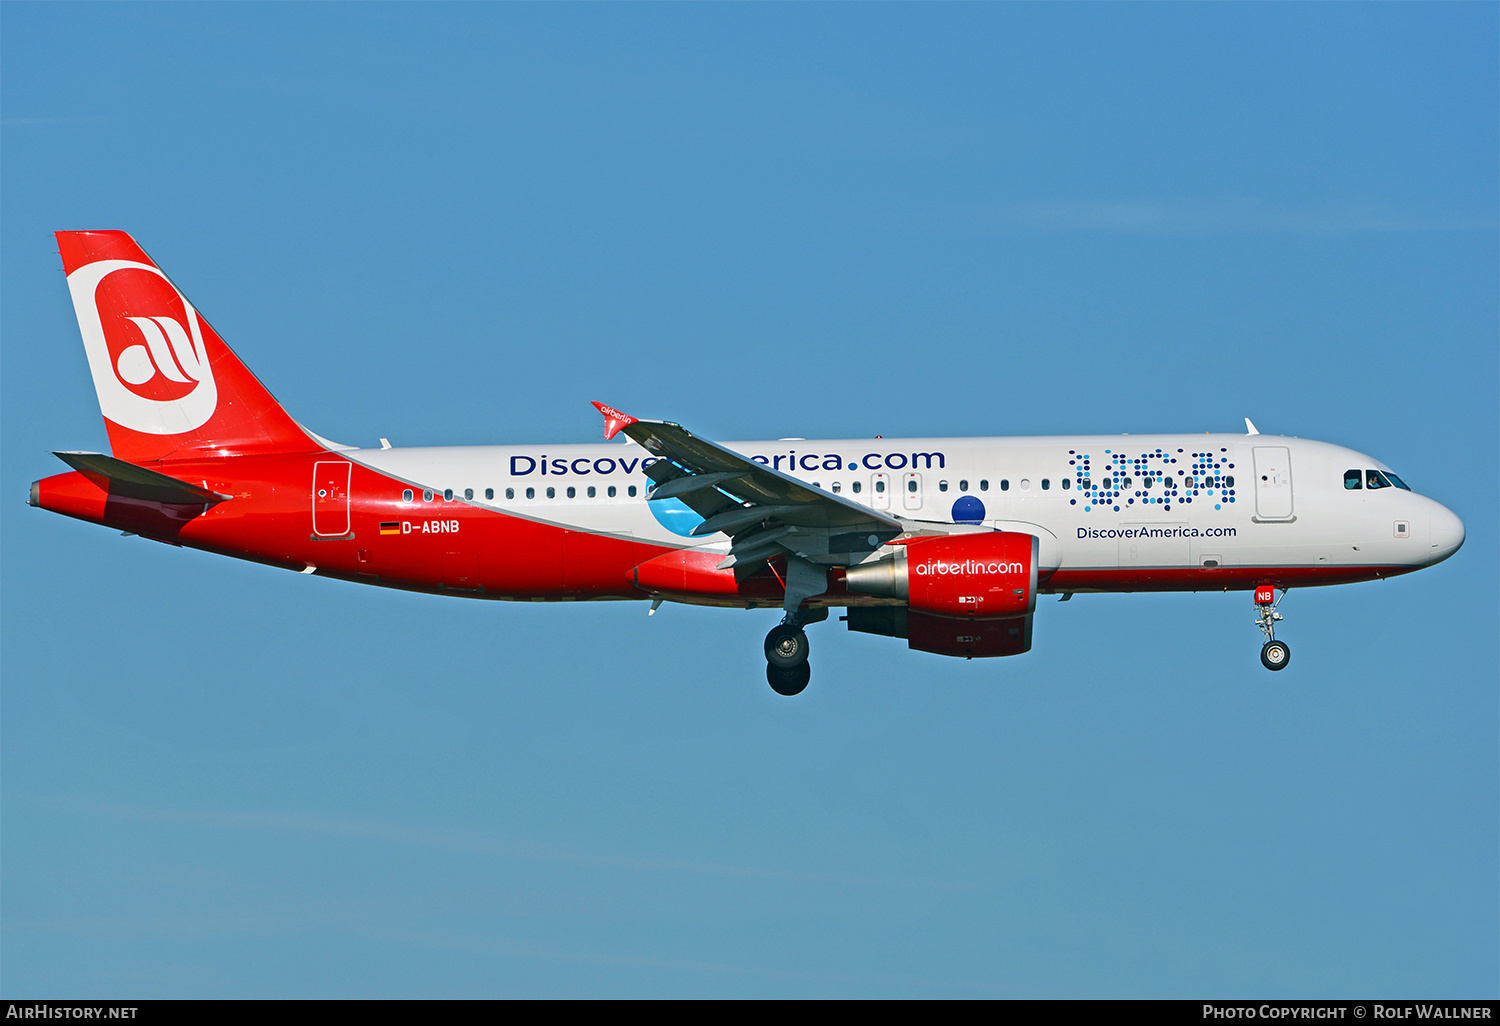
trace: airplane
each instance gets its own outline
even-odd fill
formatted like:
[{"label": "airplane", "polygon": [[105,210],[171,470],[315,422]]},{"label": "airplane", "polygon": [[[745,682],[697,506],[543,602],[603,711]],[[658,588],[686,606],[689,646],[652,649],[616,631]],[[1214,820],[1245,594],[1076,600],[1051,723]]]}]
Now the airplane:
[{"label": "airplane", "polygon": [[1466,537],[1461,519],[1372,457],[1335,444],[1259,434],[1247,417],[1245,434],[710,441],[670,421],[639,419],[600,402],[605,444],[359,448],[326,440],[294,421],[133,238],[121,231],[60,231],[56,237],[112,453],[58,451],[70,471],[33,482],[28,504],[151,539],[345,581],[463,597],[520,601],[632,600],[683,603],[783,612],[764,644],[767,682],[781,696],[799,695],[811,680],[807,628],[841,607],[849,631],[905,639],[910,650],[965,658],[1014,656],[1030,651],[1038,596],[1113,592],[1242,590],[1252,592],[1265,668],[1284,670],[1291,649],[1274,635],[1287,589],[1389,578],[1435,564],[1457,552]]}]

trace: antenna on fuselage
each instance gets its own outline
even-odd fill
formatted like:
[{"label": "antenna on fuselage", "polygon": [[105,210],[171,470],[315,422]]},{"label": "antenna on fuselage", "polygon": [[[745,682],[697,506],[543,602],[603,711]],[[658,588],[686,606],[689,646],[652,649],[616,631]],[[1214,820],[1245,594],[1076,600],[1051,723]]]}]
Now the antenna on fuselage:
[{"label": "antenna on fuselage", "polygon": [[1248,435],[1258,435],[1259,433],[1255,426],[1247,416],[1245,422]]}]

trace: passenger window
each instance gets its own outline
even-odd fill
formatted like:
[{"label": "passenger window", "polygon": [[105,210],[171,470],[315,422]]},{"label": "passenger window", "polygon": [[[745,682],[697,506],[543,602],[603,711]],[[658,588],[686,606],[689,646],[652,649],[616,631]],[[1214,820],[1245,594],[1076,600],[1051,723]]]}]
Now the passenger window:
[{"label": "passenger window", "polygon": [[566,496],[571,499],[576,497],[576,488],[573,486],[568,486],[566,490]]},{"label": "passenger window", "polygon": [[[948,490],[948,482],[945,480],[939,480],[939,492],[945,492]],[[966,483],[961,482],[960,486],[962,490],[966,490]]]},{"label": "passenger window", "polygon": [[444,490],[443,497],[444,495],[444,501],[452,501],[453,497],[453,490],[450,488]]},{"label": "passenger window", "polygon": [[[961,479],[958,484],[959,490],[964,493],[969,492],[969,481]],[[943,490],[946,490],[946,482],[943,485]]]},{"label": "passenger window", "polygon": [[405,489],[402,493],[402,498],[403,502],[411,502],[413,499],[413,493],[411,489]]},{"label": "passenger window", "polygon": [[1122,481],[1121,487],[1126,488],[1131,488],[1133,479],[1129,477],[1124,477]]},{"label": "passenger window", "polygon": [[832,485],[832,490],[834,494],[839,494],[841,491],[841,484],[838,482],[834,482]]},{"label": "passenger window", "polygon": [[608,497],[612,498],[616,497],[617,493],[617,489],[615,485],[610,485],[607,489],[607,493]]},{"label": "passenger window", "polygon": [[628,486],[627,493],[629,497],[635,497],[637,494],[637,486],[633,485]]},{"label": "passenger window", "polygon": [[1008,479],[1002,479],[1000,483],[1000,487],[1002,491],[1008,491],[1010,485]]},{"label": "passenger window", "polygon": [[1050,479],[1041,479],[1041,486],[1043,490],[1050,490]]},{"label": "passenger window", "polygon": [[534,487],[527,487],[525,494],[527,499],[535,499],[535,491]]},{"label": "passenger window", "polygon": [[885,489],[885,484],[884,480],[877,480],[875,483],[875,489],[877,493],[884,493]]},{"label": "passenger window", "polygon": [[596,490],[595,486],[588,486],[587,491],[587,497],[592,498],[596,497]]},{"label": "passenger window", "polygon": [[860,493],[862,489],[862,483],[858,481],[852,483],[851,489],[853,493]]},{"label": "passenger window", "polygon": [[989,486],[989,483],[987,479],[981,479],[979,483],[979,490],[983,492],[988,490]]},{"label": "passenger window", "polygon": [[907,483],[908,491],[911,493],[916,493],[917,489],[917,482],[914,480],[909,480]]},{"label": "passenger window", "polygon": [[494,488],[485,488],[485,496],[486,500],[493,500],[494,496]]},{"label": "passenger window", "polygon": [[1062,490],[1070,490],[1071,486],[1071,479],[1067,478],[1064,478],[1061,483]]},{"label": "passenger window", "polygon": [[508,487],[505,491],[505,497],[508,501],[514,499],[514,488]]},{"label": "passenger window", "polygon": [[433,501],[433,495],[432,491],[428,490],[423,490],[423,501],[428,502]]},{"label": "passenger window", "polygon": [[555,487],[549,485],[546,489],[546,498],[551,499],[555,498],[556,494]]},{"label": "passenger window", "polygon": [[1344,486],[1346,490],[1360,490],[1362,487],[1362,472],[1358,469],[1350,469],[1345,472],[1344,477]]},{"label": "passenger window", "polygon": [[1223,480],[1224,487],[1230,488],[1234,488],[1234,477],[1231,475],[1226,475]]},{"label": "passenger window", "polygon": [[464,494],[465,500],[472,500],[474,496],[473,488],[466,488]]},{"label": "passenger window", "polygon": [[1366,487],[1369,489],[1377,489],[1389,487],[1390,483],[1385,478],[1383,474],[1377,470],[1370,469],[1366,471]]}]

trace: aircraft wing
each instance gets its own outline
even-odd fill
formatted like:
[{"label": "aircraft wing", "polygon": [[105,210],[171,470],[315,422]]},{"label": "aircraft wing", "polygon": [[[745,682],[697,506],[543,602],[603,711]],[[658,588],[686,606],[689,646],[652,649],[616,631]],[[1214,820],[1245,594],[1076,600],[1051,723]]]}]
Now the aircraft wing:
[{"label": "aircraft wing", "polygon": [[899,519],[813,486],[706,439],[694,435],[676,423],[635,419],[596,401],[595,405],[606,418],[606,439],[621,431],[659,459],[645,471],[655,483],[647,499],[677,498],[706,519],[692,532],[697,537],[722,532],[732,539],[730,558],[722,566],[758,563],[784,551],[822,563],[840,563],[842,554],[867,554],[907,529]]}]

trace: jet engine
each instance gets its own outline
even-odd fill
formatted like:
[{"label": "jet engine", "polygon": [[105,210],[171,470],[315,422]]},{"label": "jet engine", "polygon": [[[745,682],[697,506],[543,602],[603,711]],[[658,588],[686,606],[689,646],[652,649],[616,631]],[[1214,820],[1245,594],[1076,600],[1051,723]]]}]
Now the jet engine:
[{"label": "jet engine", "polygon": [[968,658],[1013,655],[1027,652],[1031,645],[1031,617],[1036,605],[1039,541],[1034,535],[1010,532],[913,538],[893,557],[847,568],[846,585],[848,592],[905,601],[908,607],[851,607],[846,618],[852,630],[906,638],[911,649]]},{"label": "jet engine", "polygon": [[846,572],[846,587],[852,593],[904,600],[911,610],[943,616],[976,619],[1027,615],[1035,610],[1039,540],[1030,534],[1000,531],[992,533],[933,536],[910,539],[894,557],[849,567]]}]

